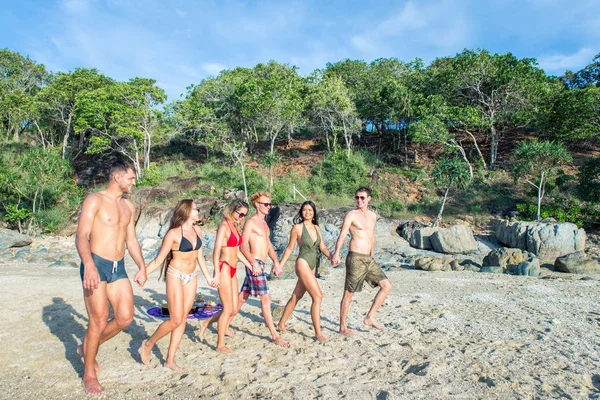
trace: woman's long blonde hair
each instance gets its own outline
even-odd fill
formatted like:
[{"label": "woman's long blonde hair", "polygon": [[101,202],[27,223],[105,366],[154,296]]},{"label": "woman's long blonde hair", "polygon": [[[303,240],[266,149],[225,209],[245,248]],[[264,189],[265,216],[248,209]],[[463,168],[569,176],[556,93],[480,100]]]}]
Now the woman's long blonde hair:
[{"label": "woman's long blonde hair", "polygon": [[[181,226],[187,221],[190,216],[192,212],[193,199],[182,199],[177,205],[174,209],[173,214],[171,218],[169,228],[167,232],[172,229],[177,228]],[[173,257],[172,255],[172,251],[169,251],[168,255],[163,262],[161,268],[159,279],[166,280],[166,271]]]}]

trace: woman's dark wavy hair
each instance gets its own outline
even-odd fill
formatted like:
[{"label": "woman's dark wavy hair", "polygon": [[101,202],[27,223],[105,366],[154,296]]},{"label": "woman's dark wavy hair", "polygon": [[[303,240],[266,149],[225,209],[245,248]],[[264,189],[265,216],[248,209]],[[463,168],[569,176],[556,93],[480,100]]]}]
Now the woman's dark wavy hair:
[{"label": "woman's dark wavy hair", "polygon": [[312,201],[308,200],[303,203],[302,204],[298,213],[294,218],[293,221],[294,224],[298,224],[303,222],[304,220],[302,216],[302,211],[305,205],[307,205],[311,206],[313,210],[313,214],[312,223],[315,225],[319,225],[318,220],[316,205]]}]

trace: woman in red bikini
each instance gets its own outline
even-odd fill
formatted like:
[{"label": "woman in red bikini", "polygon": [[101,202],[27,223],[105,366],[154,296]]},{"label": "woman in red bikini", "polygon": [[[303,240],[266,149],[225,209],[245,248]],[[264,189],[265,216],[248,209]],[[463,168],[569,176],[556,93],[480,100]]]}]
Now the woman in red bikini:
[{"label": "woman in red bikini", "polygon": [[200,340],[203,340],[205,331],[213,322],[218,321],[218,339],[216,351],[224,353],[231,353],[230,349],[225,346],[224,339],[225,335],[233,336],[229,328],[229,323],[235,314],[238,307],[238,284],[236,274],[238,260],[251,269],[250,264],[238,249],[241,243],[241,234],[237,227],[248,213],[248,204],[242,200],[236,199],[229,204],[223,212],[224,218],[218,229],[214,245],[213,262],[215,268],[214,279],[218,285],[218,290],[223,310],[209,319],[201,322]]}]

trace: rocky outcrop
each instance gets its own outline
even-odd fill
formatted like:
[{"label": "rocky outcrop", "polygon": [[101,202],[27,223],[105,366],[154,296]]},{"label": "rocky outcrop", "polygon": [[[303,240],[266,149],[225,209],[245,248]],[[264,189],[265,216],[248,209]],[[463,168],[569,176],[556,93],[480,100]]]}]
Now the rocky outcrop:
[{"label": "rocky outcrop", "polygon": [[562,272],[578,274],[600,274],[600,265],[597,260],[589,259],[583,250],[569,254],[565,255],[556,259],[554,264],[555,270]]},{"label": "rocky outcrop", "polygon": [[466,270],[468,271],[479,272],[481,266],[470,260],[459,261],[449,256],[438,256],[436,257],[417,257],[414,262],[416,269],[427,271],[462,271]]},{"label": "rocky outcrop", "polygon": [[497,266],[501,267],[505,270],[510,267],[515,266],[524,261],[530,261],[536,258],[534,254],[528,252],[517,248],[500,248],[491,250],[484,258],[483,261],[483,267],[492,266]]},{"label": "rocky outcrop", "polygon": [[7,229],[0,228],[0,249],[5,249],[17,247],[22,247],[27,246],[32,243],[32,239],[28,236],[19,233],[19,232]]},{"label": "rocky outcrop", "polygon": [[558,257],[585,249],[586,234],[584,230],[571,223],[522,222],[512,222],[504,220],[498,223],[496,227],[496,237],[500,242],[509,247],[522,249],[532,253],[539,257],[542,262],[552,262]]},{"label": "rocky outcrop", "polygon": [[447,254],[468,254],[477,251],[478,246],[474,238],[472,229],[469,227],[461,225],[455,225],[450,228],[438,228],[430,237],[430,241],[434,251]]},{"label": "rocky outcrop", "polygon": [[539,259],[532,253],[516,248],[498,248],[490,251],[483,260],[483,265],[482,272],[490,272],[501,273],[503,272],[515,275],[540,277],[541,272]]}]

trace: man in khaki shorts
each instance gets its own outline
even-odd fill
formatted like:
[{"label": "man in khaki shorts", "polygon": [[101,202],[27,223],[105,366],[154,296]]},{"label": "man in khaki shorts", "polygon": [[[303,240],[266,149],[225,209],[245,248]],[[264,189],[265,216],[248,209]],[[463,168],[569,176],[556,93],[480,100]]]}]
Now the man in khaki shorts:
[{"label": "man in khaki shorts", "polygon": [[380,288],[365,319],[364,324],[383,331],[383,326],[375,320],[375,313],[383,303],[391,290],[391,283],[380,267],[376,264],[373,258],[374,250],[374,231],[376,220],[376,214],[368,209],[368,204],[371,198],[371,189],[362,186],[355,193],[357,208],[346,214],[336,245],[335,250],[331,258],[331,264],[335,266],[340,263],[339,254],[347,234],[350,233],[349,253],[346,258],[346,269],[345,290],[340,307],[340,323],[339,334],[353,337],[356,333],[348,329],[346,320],[350,303],[354,293],[362,290],[363,283],[367,281],[372,287],[379,286]]}]

